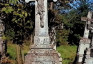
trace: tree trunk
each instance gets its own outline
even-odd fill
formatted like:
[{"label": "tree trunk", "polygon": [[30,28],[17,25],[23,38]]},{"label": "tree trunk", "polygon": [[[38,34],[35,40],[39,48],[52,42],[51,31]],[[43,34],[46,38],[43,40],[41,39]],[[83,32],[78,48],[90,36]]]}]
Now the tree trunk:
[{"label": "tree trunk", "polygon": [[22,50],[22,60],[24,64],[24,52]]},{"label": "tree trunk", "polygon": [[31,44],[33,41],[33,35],[31,33]]},{"label": "tree trunk", "polygon": [[17,64],[23,64],[21,51],[21,46],[17,44],[16,48],[17,52]]}]

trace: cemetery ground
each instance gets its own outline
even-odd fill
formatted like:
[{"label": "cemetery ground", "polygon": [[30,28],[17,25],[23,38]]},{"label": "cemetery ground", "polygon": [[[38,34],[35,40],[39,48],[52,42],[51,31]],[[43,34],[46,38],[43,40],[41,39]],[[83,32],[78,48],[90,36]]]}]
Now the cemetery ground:
[{"label": "cemetery ground", "polygon": [[[77,46],[75,45],[65,45],[67,44],[59,46],[58,45],[57,50],[60,54],[61,52],[61,55],[63,62],[61,63],[66,64],[72,64],[72,62],[74,62],[76,56]],[[7,47],[8,45],[7,52],[9,55],[9,59],[11,60],[11,64],[16,64],[17,61],[16,58],[17,60],[17,56],[16,52],[17,54],[16,49],[16,44],[14,44],[10,41],[9,40]],[[26,42],[26,43],[22,45],[22,50],[24,55],[26,55],[30,48],[29,49],[29,44],[27,44],[31,42],[29,41]]]},{"label": "cemetery ground", "polygon": [[[5,16],[5,19],[3,19],[5,23],[5,25],[7,28],[6,32],[5,33],[6,36],[11,40],[12,40],[12,41],[8,41],[7,44],[7,51],[8,61],[11,62],[6,64],[17,64],[17,44],[22,44],[21,47],[22,56],[23,60],[24,58],[30,49],[31,41],[29,40],[25,41],[27,42],[22,43],[18,43],[14,44],[14,42],[12,42],[14,40],[19,41],[15,39],[19,39],[20,42],[20,37],[23,36],[24,36],[24,39],[22,39],[22,41],[26,39],[26,38],[30,37],[30,36],[34,30],[33,31],[34,27],[33,28],[34,24],[34,23],[32,19],[34,19],[33,16],[34,18],[33,14],[30,13],[33,13],[32,8],[33,8],[32,6],[29,10],[29,6],[19,5],[11,6],[8,4],[3,5],[3,4],[0,4],[1,5],[2,5],[1,8],[2,10],[0,12],[1,13]],[[74,62],[76,56],[77,48],[78,45],[77,44],[78,44],[80,39],[83,35],[84,28],[85,24],[84,22],[81,22],[81,17],[86,16],[89,8],[87,5],[81,5],[79,9],[78,7],[78,10],[74,10],[70,12],[68,13],[70,14],[65,13],[67,14],[61,14],[63,15],[60,14],[55,16],[55,21],[58,21],[56,22],[55,23],[56,26],[57,22],[59,26],[60,22],[63,22],[64,24],[64,29],[57,31],[57,42],[61,42],[60,46],[57,47],[57,51],[60,53],[61,53],[62,60],[62,64],[72,64],[72,62]],[[75,45],[70,45],[72,44],[76,44]],[[66,44],[69,42],[70,44]],[[56,12],[54,11],[53,11],[54,13]],[[27,22],[24,21],[26,20]],[[15,29],[18,28],[20,29]],[[50,24],[49,26],[51,26]],[[23,13],[20,13],[21,12]]]}]

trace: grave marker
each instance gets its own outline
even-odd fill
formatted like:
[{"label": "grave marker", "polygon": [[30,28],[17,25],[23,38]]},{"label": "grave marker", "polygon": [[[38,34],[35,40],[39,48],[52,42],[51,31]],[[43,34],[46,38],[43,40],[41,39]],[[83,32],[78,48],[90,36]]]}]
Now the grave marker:
[{"label": "grave marker", "polygon": [[27,55],[26,55],[25,59],[25,63],[23,64],[62,64],[62,60],[59,55],[58,52],[55,52],[57,51],[53,49],[53,44],[50,43],[50,38],[48,32],[48,21],[47,6],[47,0],[35,0],[35,30],[34,43],[31,47],[31,49]]},{"label": "grave marker", "polygon": [[82,63],[84,56],[84,51],[88,48],[90,47],[90,39],[88,38],[89,36],[89,27],[88,29],[89,26],[88,25],[90,24],[92,16],[92,12],[90,11],[89,11],[86,19],[86,17],[81,17],[82,22],[83,21],[86,21],[85,30],[84,29],[84,34],[83,39],[82,37],[79,44],[78,53],[77,52],[78,61],[77,59],[78,64],[82,64]]}]

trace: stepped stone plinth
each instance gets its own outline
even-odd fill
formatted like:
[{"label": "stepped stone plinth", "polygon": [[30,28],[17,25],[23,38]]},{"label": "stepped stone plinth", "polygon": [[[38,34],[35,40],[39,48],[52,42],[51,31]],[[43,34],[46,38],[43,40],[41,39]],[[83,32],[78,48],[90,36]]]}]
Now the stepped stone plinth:
[{"label": "stepped stone plinth", "polygon": [[25,64],[62,64],[62,57],[61,59],[59,54],[58,56],[58,51],[57,53],[54,49],[50,48],[52,49],[49,49],[45,48],[47,49],[43,48],[45,49],[41,48],[42,49],[38,48],[32,48],[28,54],[25,58],[27,58],[25,60]]}]

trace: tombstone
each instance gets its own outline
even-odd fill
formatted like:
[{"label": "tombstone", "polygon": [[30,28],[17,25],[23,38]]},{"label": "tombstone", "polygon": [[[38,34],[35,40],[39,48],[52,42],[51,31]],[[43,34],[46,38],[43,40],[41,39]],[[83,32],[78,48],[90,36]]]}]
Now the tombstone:
[{"label": "tombstone", "polygon": [[86,55],[84,63],[85,62],[84,64],[93,64],[93,22],[89,22],[91,23],[88,25],[88,27],[90,30],[92,36],[91,40],[90,49],[89,47],[87,51],[86,49]]},{"label": "tombstone", "polygon": [[87,51],[84,59],[84,63],[82,64],[93,64],[93,56],[91,56],[91,52],[93,55],[93,52],[90,51],[93,50],[93,49],[89,48],[89,49],[85,51]]},{"label": "tombstone", "polygon": [[5,57],[5,43],[3,39],[2,38],[4,34],[5,28],[2,20],[0,20],[0,61],[4,55]]},{"label": "tombstone", "polygon": [[60,58],[60,54],[57,52],[55,52],[57,51],[53,49],[53,44],[51,44],[49,35],[48,30],[48,21],[47,6],[47,0],[35,0],[35,30],[34,43],[31,47],[30,51],[28,53],[25,57],[25,63],[23,64],[62,64],[62,58]]},{"label": "tombstone", "polygon": [[90,39],[88,38],[89,36],[89,30],[88,25],[90,24],[91,20],[90,20],[92,17],[92,13],[93,12],[89,11],[87,17],[86,19],[86,17],[82,17],[81,19],[82,21],[86,21],[85,30],[84,29],[84,34],[83,38],[81,38],[78,49],[77,58],[78,56],[77,64],[82,64],[83,59],[84,57],[84,53],[86,49],[90,47]]}]

